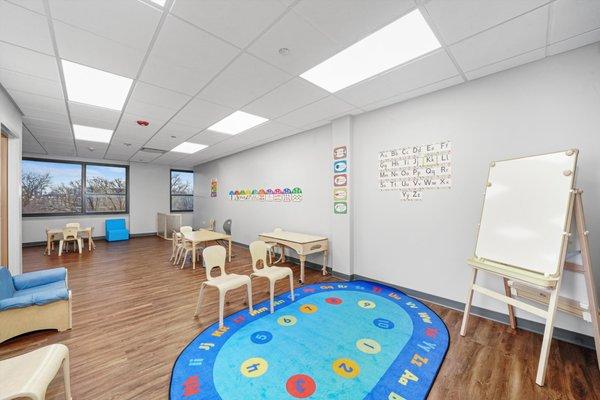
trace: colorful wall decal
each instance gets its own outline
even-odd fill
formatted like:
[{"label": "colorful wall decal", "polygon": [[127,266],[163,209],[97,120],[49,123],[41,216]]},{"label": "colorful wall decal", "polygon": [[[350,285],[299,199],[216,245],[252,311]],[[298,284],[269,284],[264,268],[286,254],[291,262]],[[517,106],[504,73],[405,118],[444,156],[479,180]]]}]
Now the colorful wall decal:
[{"label": "colorful wall decal", "polygon": [[442,320],[427,306],[397,290],[381,284],[361,281],[307,285],[295,290],[296,299],[292,302],[290,292],[275,297],[275,313],[269,314],[269,301],[256,304],[252,313],[246,309],[226,317],[222,329],[215,323],[197,336],[179,355],[172,370],[169,393],[170,400],[211,399],[236,399],[273,400],[302,398],[323,399],[406,400],[425,399],[435,380],[449,345],[449,333]]},{"label": "colorful wall decal", "polygon": [[339,161],[334,161],[334,173],[342,173],[347,171],[347,161],[345,160],[337,160]]},{"label": "colorful wall decal", "polygon": [[347,184],[347,174],[338,174],[334,175],[334,186],[346,186]]},{"label": "colorful wall decal", "polygon": [[381,151],[379,153],[379,187],[381,191],[401,191],[401,201],[422,200],[424,190],[451,188],[452,178],[451,155],[451,141],[439,142],[416,146],[410,146]]},{"label": "colorful wall decal", "polygon": [[334,175],[333,179],[334,187],[333,195],[334,205],[333,203],[334,214],[348,214],[348,151],[347,146],[339,146],[334,148],[333,153],[333,169]]},{"label": "colorful wall decal", "polygon": [[263,188],[257,189],[249,189],[229,190],[228,195],[229,199],[235,201],[252,201],[275,202],[300,202],[303,198],[303,190],[299,187],[294,187],[293,189],[287,188],[281,188],[267,189]]},{"label": "colorful wall decal", "polygon": [[217,197],[217,194],[218,182],[216,178],[213,178],[211,181],[211,197]]},{"label": "colorful wall decal", "polygon": [[334,201],[346,201],[347,199],[347,189],[345,188],[335,188],[333,192],[333,195]]},{"label": "colorful wall decal", "polygon": [[334,202],[334,213],[337,214],[347,214],[348,209],[347,202],[343,201],[339,202]]},{"label": "colorful wall decal", "polygon": [[341,159],[345,159],[347,156],[347,147],[345,146],[341,146],[334,148],[333,153],[335,161],[336,160]]}]

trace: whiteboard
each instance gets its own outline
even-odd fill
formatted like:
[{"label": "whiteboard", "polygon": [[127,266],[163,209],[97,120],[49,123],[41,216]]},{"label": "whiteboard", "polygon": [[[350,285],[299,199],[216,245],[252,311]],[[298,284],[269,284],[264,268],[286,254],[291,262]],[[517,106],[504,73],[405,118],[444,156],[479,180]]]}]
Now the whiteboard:
[{"label": "whiteboard", "polygon": [[578,150],[569,150],[555,153],[495,162],[491,163],[475,253],[477,257],[549,275],[558,275],[563,243],[563,232],[568,230],[566,226],[571,204],[571,191],[573,187]]}]

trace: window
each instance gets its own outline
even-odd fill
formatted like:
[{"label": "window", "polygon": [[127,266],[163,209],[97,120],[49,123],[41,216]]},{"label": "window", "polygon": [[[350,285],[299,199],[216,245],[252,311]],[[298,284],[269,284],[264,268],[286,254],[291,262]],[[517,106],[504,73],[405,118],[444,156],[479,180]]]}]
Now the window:
[{"label": "window", "polygon": [[67,215],[79,214],[124,213],[128,212],[128,167],[124,166],[100,164],[91,164],[79,162],[24,158],[22,162],[22,213],[26,216]]},{"label": "window", "polygon": [[193,211],[193,181],[194,175],[192,171],[172,170],[171,171],[170,189],[171,203],[171,212]]}]

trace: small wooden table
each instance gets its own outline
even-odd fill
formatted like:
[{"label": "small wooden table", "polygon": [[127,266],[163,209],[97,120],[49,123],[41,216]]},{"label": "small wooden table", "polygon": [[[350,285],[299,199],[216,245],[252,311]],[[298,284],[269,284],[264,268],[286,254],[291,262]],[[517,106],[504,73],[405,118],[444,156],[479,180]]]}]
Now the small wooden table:
[{"label": "small wooden table", "polygon": [[[54,229],[49,229],[46,231],[47,237],[47,245],[44,254],[51,255],[51,246],[55,236],[63,235],[63,228],[56,228]],[[82,233],[87,234],[88,242],[88,250],[91,251],[96,248],[92,237],[93,231],[93,227],[82,227],[77,231],[81,234]],[[86,239],[83,236],[82,239]]]},{"label": "small wooden table", "polygon": [[195,269],[196,257],[196,246],[201,243],[214,241],[221,240],[228,240],[228,259],[231,263],[231,256],[232,240],[231,236],[226,234],[212,231],[204,229],[183,234],[185,240],[192,242],[192,261],[193,269]]},{"label": "small wooden table", "polygon": [[[328,239],[325,237],[316,236],[300,233],[284,231],[264,233],[259,235],[259,240],[267,242],[276,243],[282,246],[288,247],[294,250],[298,254],[300,261],[301,274],[300,279],[300,283],[304,283],[304,273],[306,256],[314,253],[323,252],[323,264],[322,271],[323,275],[326,275],[327,260],[328,252]],[[285,255],[282,254],[281,260],[285,262]]]}]

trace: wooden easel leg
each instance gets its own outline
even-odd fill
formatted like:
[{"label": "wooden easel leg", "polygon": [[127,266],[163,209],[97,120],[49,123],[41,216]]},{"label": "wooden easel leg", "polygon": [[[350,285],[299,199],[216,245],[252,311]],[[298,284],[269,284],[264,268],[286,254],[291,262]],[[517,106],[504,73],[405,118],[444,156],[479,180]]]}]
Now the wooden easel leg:
[{"label": "wooden easel leg", "polygon": [[[508,314],[510,327],[513,329],[516,329],[516,321],[514,309],[514,306],[510,305],[508,305]],[[509,285],[508,284],[508,280],[507,278],[503,278],[504,287],[506,296],[508,297],[512,297]]]},{"label": "wooden easel leg", "polygon": [[590,313],[598,365],[600,369],[600,325],[598,315],[597,299],[595,291],[595,284],[592,272],[590,250],[589,252],[588,231],[586,230],[582,196],[582,190],[577,190],[575,198],[575,203],[574,208],[576,224],[582,257],[583,271],[587,289],[588,309]]},{"label": "wooden easel leg", "polygon": [[560,280],[558,280],[556,289],[553,289],[550,295],[548,311],[541,350],[539,359],[536,382],[540,387],[544,385],[549,353],[553,334],[554,322],[558,301],[560,285]]},{"label": "wooden easel leg", "polygon": [[473,268],[472,275],[472,279],[470,285],[469,283],[469,288],[466,302],[463,317],[460,333],[461,336],[465,336],[470,312],[473,295],[473,284],[475,284],[478,270],[475,268]]}]

